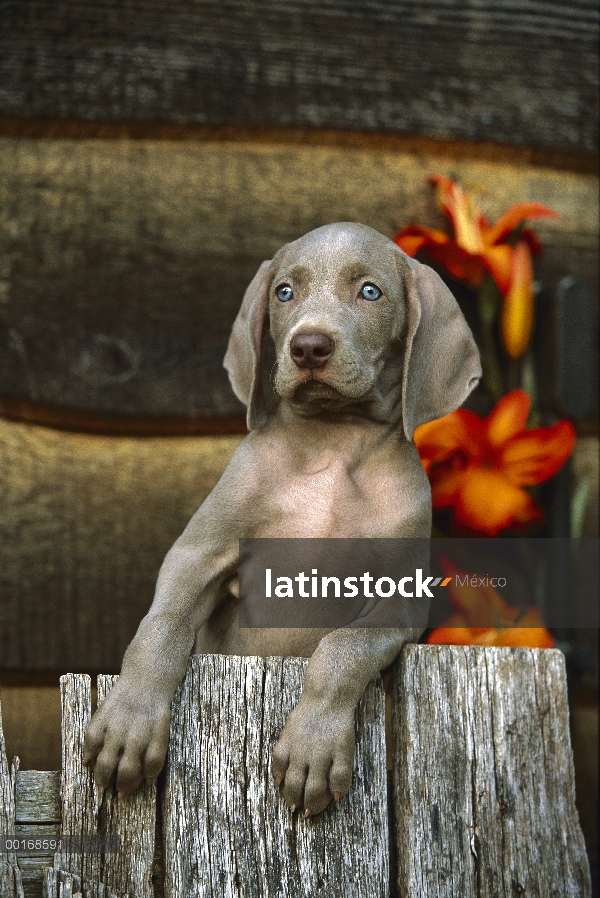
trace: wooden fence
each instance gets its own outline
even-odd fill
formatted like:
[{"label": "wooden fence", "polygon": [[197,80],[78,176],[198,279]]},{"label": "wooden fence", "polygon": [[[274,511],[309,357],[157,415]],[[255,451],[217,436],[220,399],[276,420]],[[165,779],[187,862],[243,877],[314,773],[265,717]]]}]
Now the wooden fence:
[{"label": "wooden fence", "polygon": [[[394,771],[386,776],[386,698],[379,678],[366,689],[356,715],[357,745],[352,790],[339,804],[312,819],[289,813],[270,775],[270,751],[301,691],[306,660],[194,655],[174,700],[168,763],[156,786],[141,788],[134,796],[120,800],[109,788],[102,797],[82,763],[82,738],[91,714],[91,681],[87,675],[68,674],[62,678],[63,750],[62,772],[19,771],[17,760],[9,770],[0,726],[0,831],[33,840],[59,836],[121,836],[118,853],[78,853],[69,849],[34,857],[18,852],[0,854],[0,898],[85,896],[92,898],[313,898],[383,898],[389,894],[422,898],[481,898],[527,896],[588,898],[591,894],[589,869],[575,804],[564,659],[559,651],[500,648],[407,646],[395,667],[392,696],[392,739],[387,763]],[[98,678],[99,703],[116,678],[104,676]]]}]

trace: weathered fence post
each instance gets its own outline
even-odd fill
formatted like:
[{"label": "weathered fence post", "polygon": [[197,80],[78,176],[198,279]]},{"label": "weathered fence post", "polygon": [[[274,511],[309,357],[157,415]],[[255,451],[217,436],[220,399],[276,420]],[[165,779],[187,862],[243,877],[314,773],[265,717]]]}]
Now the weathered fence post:
[{"label": "weathered fence post", "polygon": [[[18,770],[18,758],[13,762],[9,769],[2,727],[2,714],[0,701],[0,836],[15,834],[16,778]],[[21,873],[17,861],[16,853],[8,850],[6,853],[0,852],[0,898],[23,898],[23,891]]]},{"label": "weathered fence post", "polygon": [[589,898],[591,891],[589,867],[575,805],[574,774],[570,743],[564,655],[556,650],[435,646],[407,646],[396,669],[393,714],[395,774],[396,831],[398,850],[398,882],[400,895],[439,898],[486,898],[524,895],[539,898]]},{"label": "weathered fence post", "polygon": [[357,713],[357,747],[352,791],[338,804],[313,818],[292,815],[274,786],[271,770],[271,752],[288,715],[300,697],[307,662],[303,659],[258,658],[206,655],[192,657],[186,678],[175,699],[163,809],[165,844],[165,893],[172,898],[242,896],[249,898],[309,898],[313,896],[355,896],[362,898],[385,898],[389,888],[387,794],[385,755],[384,695],[380,680],[368,686]]},{"label": "weathered fence post", "polygon": [[[560,651],[438,646],[407,646],[395,668],[393,701],[394,814],[399,898],[590,898],[589,870],[575,805],[564,661]],[[301,692],[306,660],[205,655],[193,657],[174,701],[168,763],[162,783],[162,836],[165,897],[178,898],[384,898],[390,893],[383,691],[379,679],[370,685],[360,703],[356,719],[357,747],[352,790],[339,804],[312,819],[290,814],[273,783],[270,771],[270,751]],[[0,729],[0,827],[4,833],[52,833],[121,835],[123,844],[116,855],[62,850],[43,874],[45,898],[163,898],[163,889],[154,877],[157,789],[144,787],[130,798],[119,800],[110,788],[101,797],[81,759],[83,733],[90,715],[90,682],[87,676],[68,675],[62,679],[64,757],[61,781],[54,773],[9,770]],[[38,898],[42,893],[42,861],[13,854],[0,854],[0,898]],[[116,678],[99,677],[99,702]]]},{"label": "weathered fence post", "polygon": [[[270,770],[270,753],[287,717],[300,697],[307,661],[300,659],[269,659],[208,655],[192,657],[174,702],[163,806],[165,893],[170,898],[308,898],[313,895],[385,898],[389,885],[388,830],[385,755],[385,700],[380,680],[370,685],[360,703],[357,715],[357,748],[352,792],[337,805],[312,820],[291,814],[274,786]],[[97,857],[63,853],[55,858],[55,870],[46,872],[46,898],[62,898],[61,886],[97,898],[151,898],[157,789],[144,787],[129,798],[119,800],[109,788],[101,799],[88,770],[82,766],[82,739],[90,714],[89,677],[68,674],[61,682],[63,705],[63,773],[61,783],[63,830],[72,834],[122,835],[120,852]],[[98,684],[99,704],[116,678],[100,677]]]},{"label": "weathered fence post", "polygon": [[[55,868],[66,874],[74,874],[76,878],[75,886],[90,884],[90,898],[102,898],[121,894],[138,898],[153,898],[152,873],[154,850],[156,799],[156,786],[144,786],[132,796],[119,799],[112,788],[102,795],[94,782],[90,770],[83,766],[83,737],[91,715],[90,677],[70,674],[61,678],[63,759],[61,781],[62,833],[79,838],[100,835],[104,837],[121,836],[121,847],[117,853],[103,853],[90,851],[64,850],[55,856]],[[101,675],[98,679],[98,705],[102,702],[110,688],[118,678]]]}]

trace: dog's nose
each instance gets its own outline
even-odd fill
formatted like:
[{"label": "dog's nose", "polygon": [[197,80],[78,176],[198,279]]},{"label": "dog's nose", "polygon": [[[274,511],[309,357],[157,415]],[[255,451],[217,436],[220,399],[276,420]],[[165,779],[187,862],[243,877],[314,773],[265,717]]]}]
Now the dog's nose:
[{"label": "dog's nose", "polygon": [[292,357],[297,366],[301,368],[321,368],[325,366],[333,351],[334,345],[333,340],[325,334],[321,333],[310,333],[308,334],[296,334],[293,338],[290,345],[290,349]]}]

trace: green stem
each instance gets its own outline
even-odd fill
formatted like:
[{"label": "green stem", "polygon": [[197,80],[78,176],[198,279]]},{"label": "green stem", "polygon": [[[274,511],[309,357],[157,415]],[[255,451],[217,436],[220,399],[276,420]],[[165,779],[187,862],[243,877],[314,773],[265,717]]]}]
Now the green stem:
[{"label": "green stem", "polygon": [[499,302],[499,295],[496,286],[491,278],[487,278],[480,290],[477,297],[477,310],[480,323],[482,340],[482,356],[483,384],[497,402],[503,394],[503,387],[493,330],[493,325],[498,314]]},{"label": "green stem", "polygon": [[509,359],[507,378],[507,387],[509,392],[520,387],[521,383],[521,367],[520,360],[514,359]]},{"label": "green stem", "polygon": [[541,422],[539,407],[539,401],[534,358],[530,347],[521,361],[521,371],[520,386],[530,396],[531,402],[531,408],[528,423],[528,427],[535,427],[540,426]]}]

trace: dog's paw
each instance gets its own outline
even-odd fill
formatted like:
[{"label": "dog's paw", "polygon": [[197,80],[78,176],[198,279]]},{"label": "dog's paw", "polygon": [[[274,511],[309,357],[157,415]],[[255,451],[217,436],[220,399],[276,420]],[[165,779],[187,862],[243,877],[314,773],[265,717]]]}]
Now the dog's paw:
[{"label": "dog's paw", "polygon": [[93,766],[95,782],[103,790],[113,781],[119,794],[124,795],[131,793],[143,782],[152,783],[163,767],[168,746],[170,717],[170,703],[163,698],[157,698],[150,690],[144,691],[137,687],[132,688],[119,680],[93,717],[85,735],[84,744],[84,764]]},{"label": "dog's paw", "polygon": [[273,751],[272,771],[277,786],[282,786],[283,797],[292,810],[303,808],[305,817],[323,811],[333,798],[336,802],[347,793],[351,784],[355,745],[354,710],[328,709],[301,702],[291,714]]}]

